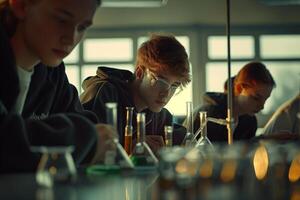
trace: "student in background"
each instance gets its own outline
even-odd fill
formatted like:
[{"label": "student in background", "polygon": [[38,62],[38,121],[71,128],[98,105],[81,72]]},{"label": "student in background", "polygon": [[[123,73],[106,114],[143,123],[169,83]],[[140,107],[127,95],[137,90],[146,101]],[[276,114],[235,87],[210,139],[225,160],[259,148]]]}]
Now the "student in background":
[{"label": "student in background", "polygon": [[0,83],[0,173],[35,171],[40,157],[30,151],[30,146],[56,146],[75,145],[73,156],[77,165],[84,163],[95,162],[101,158],[104,151],[106,139],[110,137],[113,131],[109,126],[99,124],[93,125],[98,120],[92,113],[84,111],[80,103],[75,87],[69,84],[65,71],[65,67],[62,61],[73,49],[82,38],[87,29],[92,23],[93,16],[100,1],[94,0],[17,0],[10,1],[6,0],[0,2],[0,72],[1,76]]},{"label": "student in background", "polygon": [[[249,130],[253,129],[252,130],[256,133],[257,127],[257,119],[255,115],[253,114],[245,114],[241,116],[240,115],[238,120],[239,120],[240,127],[244,127],[241,125],[246,124],[250,125],[249,126]],[[227,85],[228,87],[227,81],[228,81],[227,79],[224,83],[224,93],[227,94],[228,94]],[[237,76],[233,76],[234,77],[231,77],[232,85],[234,88],[234,81],[236,77]]]},{"label": "student in background", "polygon": [[289,133],[298,135],[299,138],[300,134],[300,94],[299,92],[296,96],[288,100],[279,107],[274,113],[264,128],[263,133],[264,135],[281,134],[286,133],[287,136]]},{"label": "student in background", "polygon": [[[164,125],[172,125],[172,116],[168,110],[164,107],[174,95],[190,82],[189,67],[188,56],[183,46],[171,35],[163,35],[153,34],[150,39],[142,44],[138,50],[134,75],[131,71],[115,69],[106,67],[98,67],[96,76],[87,78],[83,83],[84,92],[81,96],[81,101],[86,109],[91,110],[96,113],[102,122],[106,122],[104,110],[106,102],[118,102],[118,130],[120,138],[120,142],[123,143],[123,139],[126,116],[126,107],[134,107],[134,120],[136,112],[146,112],[146,139],[151,148],[155,151],[163,145]],[[185,134],[185,128],[175,124],[173,138],[174,144],[180,144]],[[134,123],[134,135],[136,129]]]},{"label": "student in background", "polygon": [[[269,97],[275,85],[275,83],[269,71],[264,64],[257,62],[250,62],[243,67],[238,73],[234,79],[233,84],[233,115],[235,122],[235,127],[233,136],[234,140],[238,140],[249,139],[255,136],[257,126],[257,122],[256,118],[249,118],[249,115],[253,115],[263,109],[265,102]],[[206,111],[208,117],[223,119],[227,119],[227,94],[225,93],[207,92],[204,96],[204,105],[194,110],[194,131],[198,130],[200,122],[199,117],[199,111]],[[227,141],[228,135],[226,126],[216,124],[208,121],[207,134],[210,141]]]}]

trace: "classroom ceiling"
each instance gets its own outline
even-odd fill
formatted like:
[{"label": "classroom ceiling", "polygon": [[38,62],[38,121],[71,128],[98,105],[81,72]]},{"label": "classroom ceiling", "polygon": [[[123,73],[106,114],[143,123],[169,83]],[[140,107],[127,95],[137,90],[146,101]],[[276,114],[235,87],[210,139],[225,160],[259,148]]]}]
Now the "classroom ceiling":
[{"label": "classroom ceiling", "polygon": [[279,6],[288,5],[300,5],[300,0],[260,0],[261,2],[266,4],[269,5]]},{"label": "classroom ceiling", "polygon": [[102,7],[160,7],[166,5],[168,0],[102,0]]},{"label": "classroom ceiling", "polygon": [[[196,24],[205,25],[223,25],[226,20],[226,8],[225,10],[226,0],[168,0],[167,4],[161,7],[133,8],[122,8],[100,7],[97,11],[94,21],[94,27],[113,28],[147,26],[169,26],[192,25]],[[300,24],[300,4],[298,4],[300,0],[231,0],[231,14],[232,24],[241,25],[270,25],[274,24],[287,25],[293,24],[298,25]],[[289,5],[271,6],[270,4],[266,4],[266,1],[296,1],[296,5]]]}]

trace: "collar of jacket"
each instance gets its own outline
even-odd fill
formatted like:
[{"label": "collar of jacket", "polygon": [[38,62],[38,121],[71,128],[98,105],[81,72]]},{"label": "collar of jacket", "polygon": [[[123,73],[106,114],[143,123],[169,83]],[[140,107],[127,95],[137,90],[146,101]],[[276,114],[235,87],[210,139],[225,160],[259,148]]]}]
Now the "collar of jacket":
[{"label": "collar of jacket", "polygon": [[80,102],[85,103],[91,100],[94,96],[99,88],[99,86],[108,81],[116,83],[118,85],[126,83],[128,83],[134,80],[134,75],[130,71],[100,66],[102,67],[98,67],[97,71],[95,76],[91,76],[85,79],[82,84],[83,92],[80,96]]}]

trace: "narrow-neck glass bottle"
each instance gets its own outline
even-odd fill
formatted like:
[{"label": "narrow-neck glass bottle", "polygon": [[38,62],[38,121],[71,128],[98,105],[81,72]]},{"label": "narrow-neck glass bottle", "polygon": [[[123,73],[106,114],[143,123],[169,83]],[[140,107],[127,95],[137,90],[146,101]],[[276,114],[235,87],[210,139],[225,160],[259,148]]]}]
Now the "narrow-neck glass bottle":
[{"label": "narrow-neck glass bottle", "polygon": [[133,107],[126,107],[126,124],[124,134],[125,141],[124,142],[124,146],[125,150],[129,156],[130,155],[132,154],[132,142],[133,128],[132,123]]}]

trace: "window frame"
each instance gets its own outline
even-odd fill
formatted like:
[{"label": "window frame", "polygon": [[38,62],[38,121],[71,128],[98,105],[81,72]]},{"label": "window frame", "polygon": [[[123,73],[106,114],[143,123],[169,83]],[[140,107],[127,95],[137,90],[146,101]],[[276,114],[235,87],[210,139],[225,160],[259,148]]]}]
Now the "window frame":
[{"label": "window frame", "polygon": [[[206,64],[210,62],[227,62],[227,59],[210,59],[208,56],[208,37],[211,36],[225,35],[225,27],[220,25],[213,26],[203,25],[183,25],[179,26],[167,26],[161,27],[157,26],[137,27],[111,28],[93,28],[88,31],[85,38],[113,38],[128,37],[133,38],[133,43],[134,47],[137,47],[137,39],[141,36],[145,36],[152,32],[165,32],[172,33],[175,35],[181,35],[188,36],[190,41],[190,61],[193,67],[192,72],[193,75],[192,82],[193,89],[192,96],[194,108],[198,105],[202,104],[202,96],[206,89]],[[300,34],[300,25],[266,25],[252,26],[234,25],[232,28],[232,35],[249,35],[254,36],[254,60],[265,62],[292,61],[300,61],[300,58],[290,59],[262,59],[260,56],[260,52],[259,35],[275,35],[296,34]],[[81,69],[82,66],[88,64],[99,64],[96,62],[84,62],[83,57],[83,44],[82,41],[79,45],[79,61],[76,63],[67,63],[73,65],[77,65]],[[133,48],[133,60],[127,63],[113,62],[107,62],[106,65],[130,64],[134,64],[137,48]],[[258,116],[258,120],[263,122],[258,126],[261,126],[270,116]],[[232,62],[242,62],[249,61],[248,59],[232,59]],[[79,81],[81,84],[81,70],[79,70]]]}]

